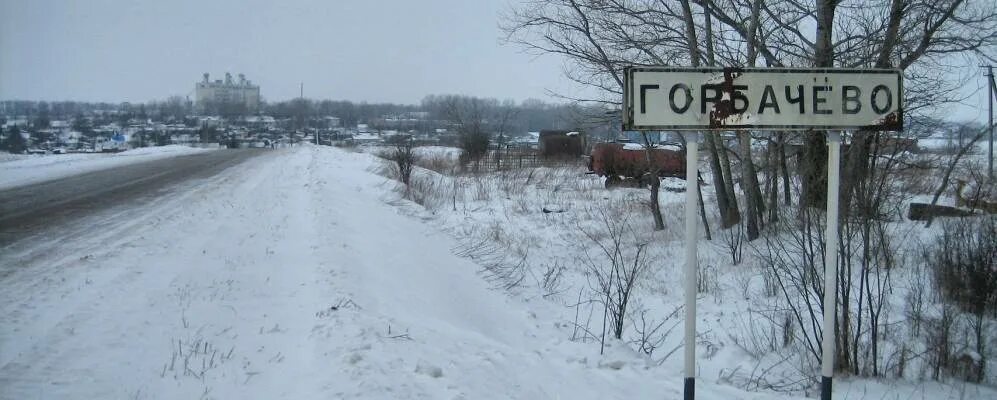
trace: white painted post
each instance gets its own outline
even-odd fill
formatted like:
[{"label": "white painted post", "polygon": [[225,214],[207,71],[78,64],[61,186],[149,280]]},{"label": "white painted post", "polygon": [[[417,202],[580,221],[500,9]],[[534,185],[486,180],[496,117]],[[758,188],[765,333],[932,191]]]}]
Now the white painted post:
[{"label": "white painted post", "polygon": [[841,140],[839,131],[827,131],[828,159],[828,169],[825,247],[823,321],[821,400],[831,400],[835,345],[835,321],[837,278],[839,193],[840,169],[840,144]]},{"label": "white painted post", "polygon": [[695,356],[697,279],[698,257],[697,249],[698,239],[697,197],[698,191],[694,186],[698,184],[698,147],[699,133],[686,133],[686,197],[685,212],[686,262],[684,268],[685,319],[684,370],[684,400],[695,400]]}]

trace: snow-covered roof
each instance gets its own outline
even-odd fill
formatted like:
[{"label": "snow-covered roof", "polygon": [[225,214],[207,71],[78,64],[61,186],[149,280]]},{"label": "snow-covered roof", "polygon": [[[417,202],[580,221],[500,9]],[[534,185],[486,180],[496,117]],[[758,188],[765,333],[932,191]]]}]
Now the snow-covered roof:
[{"label": "snow-covered roof", "polygon": [[[655,144],[653,147],[656,149],[660,149],[676,151],[681,151],[681,147],[677,145],[673,144]],[[626,150],[641,150],[645,148],[643,144],[637,143],[623,143],[623,148]]]}]

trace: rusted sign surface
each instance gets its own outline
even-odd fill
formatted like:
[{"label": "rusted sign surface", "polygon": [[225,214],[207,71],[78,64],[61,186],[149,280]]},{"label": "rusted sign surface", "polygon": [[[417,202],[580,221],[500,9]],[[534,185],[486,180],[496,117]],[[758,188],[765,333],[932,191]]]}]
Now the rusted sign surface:
[{"label": "rusted sign surface", "polygon": [[893,131],[902,130],[902,74],[899,70],[871,69],[731,68],[629,67],[625,71],[624,100],[624,130],[743,129],[832,129]]}]

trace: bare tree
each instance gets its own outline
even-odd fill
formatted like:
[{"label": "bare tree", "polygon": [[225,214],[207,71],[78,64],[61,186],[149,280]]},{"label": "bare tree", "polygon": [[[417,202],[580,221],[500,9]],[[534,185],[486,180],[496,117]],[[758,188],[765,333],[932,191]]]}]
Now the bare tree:
[{"label": "bare tree", "polygon": [[[980,129],[970,142],[960,147],[956,155],[950,159],[948,164],[946,167],[939,187],[934,194],[930,203],[932,206],[936,205],[940,197],[948,187],[952,174],[962,158],[988,131],[985,129]],[[930,227],[933,219],[929,219],[925,227]]]},{"label": "bare tree", "polygon": [[[992,60],[997,38],[997,13],[992,2],[984,0],[896,0],[866,1],[859,4],[838,0],[818,0],[812,5],[795,0],[764,2],[760,34],[753,40],[767,64],[830,67],[896,67],[904,70],[907,77],[905,104],[908,112],[925,105],[953,101],[951,88],[959,84],[953,79],[940,75],[935,67],[953,54],[968,54]],[[818,207],[824,202],[826,155],[823,135],[810,135],[807,140],[801,165],[803,180],[802,204]],[[700,4],[722,3],[710,11],[744,41],[751,39],[745,18],[747,5],[735,0],[720,1],[696,0]],[[851,147],[856,153],[847,155],[846,168],[855,169],[846,173],[842,188],[842,201],[847,202],[853,190],[849,178],[861,179],[864,161],[868,159],[867,145]],[[859,135],[859,142],[870,141],[867,135]],[[814,36],[806,34],[816,26]]]},{"label": "bare tree", "polygon": [[[698,46],[693,28],[691,40],[687,30],[674,28],[684,26],[680,12],[671,3],[652,1],[541,0],[527,3],[507,13],[502,24],[508,40],[540,54],[549,53],[566,56],[569,64],[565,75],[576,83],[596,89],[598,97],[569,99],[608,104],[619,109],[623,86],[622,69],[627,65],[682,63],[691,61],[695,65],[699,65]],[[719,160],[725,160],[726,154],[717,155],[717,146],[708,146],[711,156],[718,160],[714,165],[714,184],[725,227],[732,225],[740,218],[736,214],[736,201],[731,201],[733,192],[728,165],[726,176],[719,169]],[[655,200],[651,199],[652,217],[656,219],[654,209]],[[657,196],[652,189],[652,198]],[[682,4],[688,7],[687,1]]]},{"label": "bare tree", "polygon": [[[738,223],[740,219],[736,197],[733,190],[733,179],[731,174],[730,163],[721,136],[714,132],[705,132],[707,150],[710,155],[711,166],[717,201],[721,216],[723,229],[729,228]],[[686,44],[689,52],[689,59],[692,66],[699,66],[702,57],[697,36],[697,31],[695,20],[688,0],[683,0],[681,4]],[[715,53],[713,49],[713,34],[711,20],[708,13],[704,13],[704,27],[706,39],[706,61],[710,66],[715,65]]]},{"label": "bare tree", "polygon": [[[645,160],[647,164],[645,175],[638,178],[642,181],[646,181],[649,185],[650,193],[649,207],[651,211],[655,230],[664,230],[664,224],[660,208],[659,196],[660,186],[659,166],[653,153],[657,145],[651,142],[651,141],[646,133],[642,133],[643,145],[645,152]],[[688,185],[696,184],[696,182],[689,182]],[[691,190],[691,186],[687,186],[687,190]]]},{"label": "bare tree", "polygon": [[[895,67],[903,69],[907,78],[905,104],[908,111],[955,100],[953,90],[959,83],[943,75],[937,66],[956,53],[992,60],[997,42],[997,12],[989,0],[879,0],[855,2],[839,0],[818,0],[812,3],[799,0],[681,0],[677,2],[661,0],[536,0],[524,4],[506,14],[502,26],[509,40],[535,52],[560,54],[567,58],[566,75],[579,84],[595,88],[599,94],[594,98],[578,99],[618,104],[621,93],[621,69],[627,65],[665,64],[670,65],[756,65],[748,62],[749,55],[770,66],[867,67]],[[823,135],[807,135],[800,166],[802,178],[802,205],[821,206],[825,199],[826,151]],[[856,168],[858,173],[847,173],[843,185],[843,200],[851,196],[850,177],[861,178],[862,162],[867,159],[866,146],[857,146],[855,155],[847,155],[846,168]],[[699,5],[706,15],[701,17],[694,15],[690,3]],[[731,176],[714,172],[714,180],[730,180]],[[729,192],[718,196],[718,204],[731,197]],[[707,47],[705,56],[698,48],[701,42]],[[726,225],[735,218],[728,214],[724,219]],[[696,31],[705,31],[705,37],[699,38]],[[861,141],[871,140],[859,135]]]},{"label": "bare tree", "polygon": [[495,131],[496,135],[497,151],[495,155],[497,169],[502,169],[502,151],[504,146],[508,143],[510,131],[513,121],[517,116],[519,111],[513,100],[505,100],[499,105],[494,112],[495,116]]},{"label": "bare tree", "polygon": [[399,135],[392,138],[387,142],[393,147],[387,151],[386,157],[391,163],[393,172],[406,187],[406,192],[410,185],[412,173],[418,159],[414,151],[414,143],[410,135]]},{"label": "bare tree", "polygon": [[488,122],[489,105],[487,100],[474,97],[451,95],[443,95],[439,99],[444,113],[458,133],[459,145],[463,151],[460,158],[463,164],[474,161],[476,165],[478,161],[487,154],[489,141]]}]

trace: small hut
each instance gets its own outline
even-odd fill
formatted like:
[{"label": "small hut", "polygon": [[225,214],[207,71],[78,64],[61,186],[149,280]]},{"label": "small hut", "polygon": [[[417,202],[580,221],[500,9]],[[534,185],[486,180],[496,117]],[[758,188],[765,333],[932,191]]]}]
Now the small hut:
[{"label": "small hut", "polygon": [[563,157],[568,158],[575,157],[579,157],[585,154],[586,144],[586,139],[584,133],[580,131],[554,130],[541,130],[539,137],[539,152],[541,156],[546,158],[557,157]]}]

